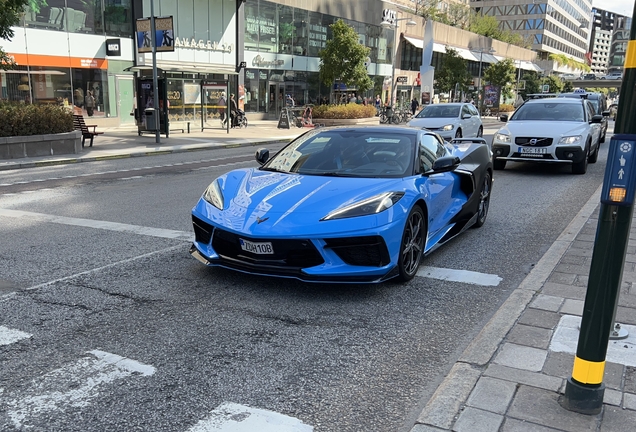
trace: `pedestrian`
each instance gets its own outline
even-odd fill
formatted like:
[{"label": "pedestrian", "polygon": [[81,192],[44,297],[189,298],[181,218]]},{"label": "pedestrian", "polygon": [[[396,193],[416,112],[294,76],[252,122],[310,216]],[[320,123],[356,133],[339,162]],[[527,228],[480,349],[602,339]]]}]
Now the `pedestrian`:
[{"label": "pedestrian", "polygon": [[231,93],[230,100],[230,107],[231,127],[233,128],[238,125],[237,124],[238,108],[237,104],[235,100],[235,95]]},{"label": "pedestrian", "polygon": [[292,108],[295,106],[295,102],[291,95],[289,94],[287,94],[286,97],[286,105],[288,108]]},{"label": "pedestrian", "polygon": [[220,97],[217,103],[219,113],[222,126],[223,127],[227,126],[226,125],[226,117],[225,110],[227,105],[226,94],[225,92],[222,92]]},{"label": "pedestrian", "polygon": [[356,94],[351,94],[349,101],[349,103],[357,103],[357,99],[355,95]]},{"label": "pedestrian", "polygon": [[414,116],[419,107],[419,103],[417,99],[417,98],[414,97],[411,102],[411,111]]},{"label": "pedestrian", "polygon": [[92,117],[94,113],[95,102],[95,98],[93,96],[92,91],[88,90],[86,95],[85,98],[84,102],[87,113],[89,117]]}]

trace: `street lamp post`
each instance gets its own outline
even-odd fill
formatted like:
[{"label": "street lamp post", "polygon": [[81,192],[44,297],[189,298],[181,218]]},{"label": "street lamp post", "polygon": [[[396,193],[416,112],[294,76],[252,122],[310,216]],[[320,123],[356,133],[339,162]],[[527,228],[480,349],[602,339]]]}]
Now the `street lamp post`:
[{"label": "street lamp post", "polygon": [[479,58],[479,72],[478,76],[479,84],[479,111],[481,116],[483,109],[483,99],[484,99],[483,95],[482,74],[483,56],[484,52],[491,54],[493,54],[497,51],[492,48],[488,49],[484,48],[474,48],[468,47],[472,52],[479,53],[480,57]]},{"label": "street lamp post", "polygon": [[389,105],[393,106],[393,102],[395,93],[395,89],[396,85],[395,80],[395,60],[397,55],[398,37],[398,21],[407,21],[406,24],[408,26],[414,26],[418,24],[410,18],[394,18],[396,19],[382,21],[381,26],[388,29],[393,27],[394,31],[394,50],[392,54],[392,67],[391,90],[391,104]]}]

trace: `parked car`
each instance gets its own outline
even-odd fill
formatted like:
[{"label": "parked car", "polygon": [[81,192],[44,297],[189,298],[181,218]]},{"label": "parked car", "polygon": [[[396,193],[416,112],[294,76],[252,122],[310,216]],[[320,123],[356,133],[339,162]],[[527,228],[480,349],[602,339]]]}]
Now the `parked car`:
[{"label": "parked car", "polygon": [[479,113],[475,106],[470,103],[445,103],[428,105],[407,123],[408,126],[428,129],[437,133],[447,140],[464,137],[479,137],[483,136],[483,127],[481,118]]},{"label": "parked car", "polygon": [[580,77],[581,80],[596,80],[597,78],[597,76],[593,73],[590,73],[586,74],[582,74]]},{"label": "parked car", "polygon": [[500,119],[508,123],[495,133],[492,146],[493,156],[493,168],[499,170],[504,169],[508,161],[516,161],[561,164],[570,164],[574,174],[585,174],[588,163],[596,163],[598,156],[603,116],[595,114],[594,108],[590,100],[580,98],[561,98],[529,100],[519,107],[509,119],[507,115],[502,115]]},{"label": "parked car", "polygon": [[610,73],[600,78],[600,79],[605,80],[621,80],[623,77],[623,73],[621,72],[610,72]]},{"label": "parked car", "polygon": [[601,123],[601,132],[600,143],[604,143],[606,138],[606,134],[608,126],[608,120],[610,116],[610,111],[607,102],[607,97],[602,93],[589,93],[582,89],[577,89],[571,93],[563,93],[558,96],[560,97],[575,98],[581,98],[586,99],[591,102],[594,108],[595,114],[603,116]]},{"label": "parked car", "polygon": [[257,149],[256,158],[261,167],[236,169],[217,178],[209,185],[191,212],[195,239],[190,251],[193,257],[209,266],[218,266],[252,274],[294,278],[309,282],[370,283],[396,278],[406,282],[416,275],[422,257],[471,226],[481,227],[487,218],[492,182],[492,154],[483,138],[462,139],[460,144],[447,143],[436,133],[416,128],[376,126],[363,127],[320,128],[303,134],[270,158],[268,149]]}]

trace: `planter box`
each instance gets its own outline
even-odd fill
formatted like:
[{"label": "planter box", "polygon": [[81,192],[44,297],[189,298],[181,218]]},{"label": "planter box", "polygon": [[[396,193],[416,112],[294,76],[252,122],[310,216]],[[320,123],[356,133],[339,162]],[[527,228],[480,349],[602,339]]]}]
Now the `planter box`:
[{"label": "planter box", "polygon": [[328,126],[351,126],[358,125],[356,126],[373,125],[379,125],[379,117],[369,117],[371,118],[353,119],[323,119],[313,118],[313,123]]},{"label": "planter box", "polygon": [[73,131],[67,133],[43,135],[22,136],[14,137],[0,137],[0,159],[13,159],[29,157],[46,156],[69,154],[77,154],[81,152],[81,131]]}]

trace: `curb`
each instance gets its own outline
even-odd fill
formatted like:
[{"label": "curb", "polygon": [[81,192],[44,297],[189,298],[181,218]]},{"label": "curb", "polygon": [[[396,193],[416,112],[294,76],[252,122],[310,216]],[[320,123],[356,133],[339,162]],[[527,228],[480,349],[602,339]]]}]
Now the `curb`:
[{"label": "curb", "polygon": [[7,165],[0,165],[0,171],[5,171],[26,168],[42,167],[78,163],[131,158],[191,152],[215,149],[226,149],[255,146],[270,144],[272,145],[289,143],[293,138],[282,138],[273,140],[244,142],[240,143],[222,144],[217,143],[203,144],[196,144],[196,147],[183,148],[181,147],[168,147],[153,151],[131,152],[125,152],[99,156],[88,156],[84,157],[80,156],[52,160],[32,161],[18,162]]},{"label": "curb", "polygon": [[534,297],[543,287],[547,279],[600,203],[602,184],[594,193],[535,266],[497,311],[461,355],[420,413],[411,432],[421,432],[440,429],[429,429],[433,427],[449,431],[485,368],[493,357],[505,337]]}]

